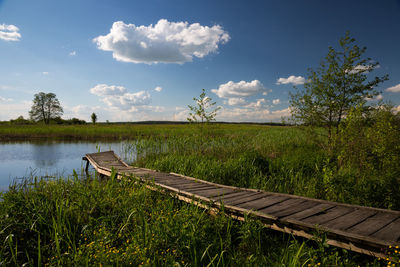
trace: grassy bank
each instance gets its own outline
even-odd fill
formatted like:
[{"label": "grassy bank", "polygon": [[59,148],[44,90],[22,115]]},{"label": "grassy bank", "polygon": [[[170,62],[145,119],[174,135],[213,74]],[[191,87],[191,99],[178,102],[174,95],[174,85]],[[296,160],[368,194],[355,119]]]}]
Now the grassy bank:
[{"label": "grassy bank", "polygon": [[[90,124],[82,125],[46,125],[42,124],[24,125],[0,124],[0,141],[24,140],[41,139],[57,139],[64,140],[68,139],[77,140],[109,140],[132,139],[152,137],[156,136],[161,138],[185,136],[198,133],[198,127],[194,125],[184,124],[128,124],[98,124],[94,125]],[[207,127],[212,129],[214,135],[219,136],[228,134],[232,132],[243,133],[266,128],[272,126],[267,126],[252,124],[216,124]]]},{"label": "grassy bank", "polygon": [[326,247],[323,242],[319,243],[298,239],[263,228],[261,224],[249,218],[243,222],[234,221],[222,213],[216,216],[211,216],[204,210],[197,207],[147,189],[143,186],[127,179],[122,181],[89,179],[81,180],[76,178],[71,180],[43,181],[28,181],[10,187],[9,191],[1,196],[0,209],[0,265],[51,266],[59,265],[68,266],[88,266],[111,265],[118,266],[137,265],[150,266],[158,265],[195,266],[302,266],[329,266],[352,266],[361,265],[365,266],[378,264],[378,260],[339,249]]},{"label": "grassy bank", "polygon": [[[13,186],[1,196],[0,209],[0,265],[17,264],[37,265],[37,261],[52,265],[95,265],[102,263],[108,265],[178,265],[182,266],[225,265],[297,266],[318,265],[380,265],[377,260],[346,251],[325,246],[323,242],[319,243],[297,239],[265,229],[256,221],[249,219],[244,222],[236,222],[223,215],[211,216],[201,209],[160,194],[146,190],[143,186],[128,180],[119,183],[112,180],[99,181],[95,179],[82,180],[76,179],[65,181],[39,182],[29,181]],[[31,135],[38,138],[63,138],[99,140],[103,138],[126,140],[125,152],[139,155],[133,165],[170,172],[174,172],[223,184],[254,188],[349,203],[383,208],[400,209],[400,168],[397,163],[399,143],[396,132],[384,131],[377,127],[379,133],[384,133],[376,138],[371,130],[365,135],[374,137],[373,142],[366,141],[360,145],[362,151],[351,141],[351,156],[357,160],[359,155],[366,155],[363,164],[353,165],[343,164],[346,150],[331,151],[324,149],[327,140],[316,139],[306,131],[296,127],[277,127],[254,125],[223,125],[215,124],[208,127],[199,127],[195,125],[100,125],[32,127],[0,127],[1,136],[8,131],[13,138]],[[357,126],[353,136],[363,131]],[[373,144],[373,150],[368,150],[368,144]],[[352,136],[346,136],[353,140],[358,140]]]}]

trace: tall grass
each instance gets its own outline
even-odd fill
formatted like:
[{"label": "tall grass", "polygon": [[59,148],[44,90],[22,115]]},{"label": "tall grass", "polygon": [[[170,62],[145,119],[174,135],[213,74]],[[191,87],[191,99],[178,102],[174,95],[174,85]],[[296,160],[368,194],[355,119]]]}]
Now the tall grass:
[{"label": "tall grass", "polygon": [[76,175],[74,179],[61,179],[52,181],[36,180],[26,180],[22,183],[12,185],[8,192],[2,194],[0,204],[0,266],[14,265],[19,266],[79,266],[108,265],[120,266],[135,265],[152,266],[156,265],[199,266],[304,266],[308,264],[339,265],[348,265],[376,263],[373,259],[364,257],[310,241],[306,241],[265,229],[258,221],[248,218],[243,222],[235,221],[223,213],[213,216],[197,206],[181,202],[174,198],[147,189],[144,185],[127,178],[119,182],[114,179],[100,180],[92,178],[78,179]]}]

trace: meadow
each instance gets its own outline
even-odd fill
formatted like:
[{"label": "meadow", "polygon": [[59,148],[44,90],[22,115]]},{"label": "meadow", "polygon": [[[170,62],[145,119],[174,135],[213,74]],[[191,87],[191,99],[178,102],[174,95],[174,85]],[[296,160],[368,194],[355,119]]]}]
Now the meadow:
[{"label": "meadow", "polygon": [[[222,266],[226,265],[263,266],[334,266],[381,265],[387,262],[329,246],[322,242],[309,241],[265,229],[258,221],[248,218],[243,222],[234,221],[223,213],[213,216],[202,209],[150,190],[128,178],[118,182],[113,179],[100,180],[94,176],[80,180],[76,175],[67,179],[63,178],[47,181],[32,177],[11,186],[8,191],[0,195],[0,239],[2,243],[0,250],[0,265],[41,265],[128,265]],[[323,137],[324,129],[313,130],[313,134],[299,127],[283,127],[245,124],[177,125],[104,125],[61,126],[53,125],[44,127],[34,126],[24,127],[4,125],[0,126],[1,139],[12,138],[19,139],[28,136],[39,138],[103,139],[108,138],[132,141],[126,147],[126,153],[138,153],[137,161],[131,163],[136,166],[178,173],[218,183],[293,194],[355,204],[400,210],[399,167],[381,159],[382,164],[378,166],[367,165],[357,168],[342,163],[342,150],[333,151],[326,148],[327,142]],[[384,155],[393,156],[388,149]],[[380,160],[379,155],[374,155],[374,160]],[[381,171],[389,166],[389,171]]]}]

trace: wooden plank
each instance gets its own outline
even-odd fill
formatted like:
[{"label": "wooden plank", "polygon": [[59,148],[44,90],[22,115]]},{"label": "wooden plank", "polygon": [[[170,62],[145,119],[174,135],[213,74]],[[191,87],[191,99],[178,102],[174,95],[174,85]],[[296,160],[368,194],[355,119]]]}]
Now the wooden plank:
[{"label": "wooden plank", "polygon": [[267,207],[281,202],[288,199],[287,197],[283,196],[279,196],[267,195],[263,196],[265,197],[256,200],[250,201],[243,203],[237,205],[237,206],[250,210],[259,210]]},{"label": "wooden plank", "polygon": [[318,202],[306,200],[306,201],[297,205],[293,205],[287,208],[283,209],[279,211],[272,212],[268,212],[279,218],[285,217],[293,214],[302,212],[318,205],[320,204]]},{"label": "wooden plank", "polygon": [[236,205],[246,202],[259,199],[263,197],[265,197],[266,194],[264,193],[250,193],[246,196],[244,196],[240,198],[234,199],[226,199],[224,202],[225,205],[235,206]]},{"label": "wooden plank", "polygon": [[302,199],[291,198],[293,199],[288,198],[273,205],[260,209],[259,210],[260,213],[271,214],[274,212],[280,211],[286,209],[286,208],[298,205],[306,201]]},{"label": "wooden plank", "polygon": [[380,212],[378,213],[372,217],[368,218],[364,221],[348,229],[347,231],[357,234],[363,235],[365,236],[369,236],[378,231],[399,217],[400,216],[396,216],[396,215]]},{"label": "wooden plank", "polygon": [[[233,192],[235,191],[233,189],[225,188],[217,188],[215,189],[207,190],[195,191],[194,194],[205,197],[209,198],[210,197],[214,197],[220,195],[222,195]],[[194,192],[192,191],[187,191],[190,192]]]},{"label": "wooden plank", "polygon": [[337,206],[333,208],[326,211],[326,213],[314,215],[303,220],[302,221],[313,224],[323,224],[329,221],[337,218],[342,216],[355,210],[355,208],[345,207],[341,206]]},{"label": "wooden plank", "polygon": [[400,218],[397,219],[375,233],[370,236],[376,238],[383,240],[391,241],[395,242],[400,241],[399,239],[400,237]]},{"label": "wooden plank", "polygon": [[345,230],[355,225],[376,214],[378,212],[369,210],[362,209],[358,209],[354,211],[343,216],[342,216],[321,225],[330,228],[342,230]]},{"label": "wooden plank", "polygon": [[190,183],[192,184],[178,185],[174,185],[175,188],[186,191],[190,192],[194,192],[205,190],[218,189],[218,187],[206,184],[198,184]]},{"label": "wooden plank", "polygon": [[221,203],[229,199],[237,199],[243,196],[248,195],[248,192],[244,191],[236,191],[238,192],[233,192],[229,194],[224,194],[226,195],[213,197],[211,199],[221,202]]}]

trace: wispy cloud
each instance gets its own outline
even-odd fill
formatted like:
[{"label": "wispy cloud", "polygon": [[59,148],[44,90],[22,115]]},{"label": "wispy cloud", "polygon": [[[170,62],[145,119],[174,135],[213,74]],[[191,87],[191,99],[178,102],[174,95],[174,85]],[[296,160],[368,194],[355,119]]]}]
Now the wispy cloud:
[{"label": "wispy cloud", "polygon": [[162,87],[158,86],[154,89],[154,90],[158,92],[160,92],[164,89]]},{"label": "wispy cloud", "polygon": [[276,83],[277,85],[286,84],[300,85],[305,83],[305,78],[301,76],[296,76],[292,75],[287,78],[279,78]]},{"label": "wispy cloud", "polygon": [[203,26],[198,23],[189,24],[188,22],[170,22],[165,19],[161,19],[155,25],[143,26],[145,25],[137,26],[133,24],[126,24],[121,21],[114,22],[108,34],[96,37],[92,40],[97,44],[98,49],[112,52],[115,59],[119,61],[150,64],[155,63],[183,63],[192,61],[194,57],[202,58],[207,55],[218,50],[218,45],[228,42],[230,38],[228,33],[222,29],[221,25],[215,25],[211,27]]},{"label": "wispy cloud", "polygon": [[275,99],[271,102],[275,105],[276,105],[280,103],[280,99]]},{"label": "wispy cloud", "polygon": [[69,54],[69,56],[76,56],[76,51],[71,51]]},{"label": "wispy cloud", "polygon": [[0,39],[7,41],[19,41],[21,37],[21,34],[19,33],[19,29],[18,27],[14,25],[0,24]]},{"label": "wispy cloud", "polygon": [[50,73],[46,71],[41,73],[44,75],[48,75]]}]

